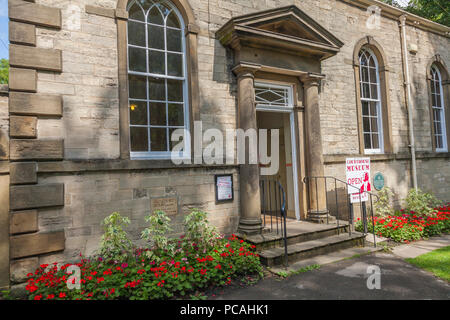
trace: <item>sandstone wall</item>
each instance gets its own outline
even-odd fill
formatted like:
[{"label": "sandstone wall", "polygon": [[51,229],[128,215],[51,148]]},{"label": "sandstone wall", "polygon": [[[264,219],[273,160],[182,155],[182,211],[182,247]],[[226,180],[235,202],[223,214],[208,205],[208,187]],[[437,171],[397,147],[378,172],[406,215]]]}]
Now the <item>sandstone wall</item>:
[{"label": "sandstone wall", "polygon": [[[323,146],[325,155],[354,155],[359,154],[354,75],[352,60],[354,45],[362,38],[370,34],[382,46],[386,54],[390,80],[389,95],[391,110],[394,153],[404,154],[408,152],[407,116],[404,98],[402,68],[398,22],[387,18],[381,18],[381,29],[368,29],[365,22],[370,15],[366,11],[337,0],[189,0],[200,29],[198,35],[198,71],[200,94],[200,117],[204,127],[232,128],[236,126],[236,81],[231,69],[233,62],[232,55],[215,38],[215,32],[231,18],[240,15],[294,4],[345,43],[340,53],[322,63],[322,72],[327,76],[321,87],[320,99]],[[39,231],[65,230],[65,250],[62,254],[39,256],[40,262],[73,259],[80,251],[87,255],[95,250],[101,234],[100,221],[109,214],[117,210],[133,219],[129,231],[137,241],[145,217],[150,211],[151,197],[178,196],[180,213],[174,217],[175,234],[181,232],[180,224],[186,212],[194,206],[209,212],[211,222],[225,232],[236,231],[239,213],[238,171],[235,167],[226,169],[200,168],[196,169],[136,170],[122,170],[79,172],[39,173],[38,184],[63,183],[65,188],[64,207],[39,210]],[[116,0],[36,0],[36,3],[62,9],[62,30],[57,30],[36,26],[37,47],[62,50],[62,73],[38,71],[37,92],[63,95],[63,117],[59,119],[38,118],[38,139],[64,139],[64,160],[118,159],[119,155],[119,128],[117,27],[114,19],[86,13],[85,4],[111,9],[116,9]],[[431,151],[431,138],[426,88],[425,67],[432,56],[439,52],[446,63],[450,66],[449,40],[408,26],[408,40],[417,43],[419,50],[411,59],[416,101],[414,117],[418,143],[420,151]],[[431,188],[443,199],[450,200],[450,176],[448,158],[419,160],[420,182],[425,190]],[[411,186],[408,159],[373,161],[372,172],[381,171],[387,178],[387,185],[395,189],[398,202]],[[235,199],[232,203],[216,205],[214,201],[214,173],[234,173]],[[343,163],[328,163],[325,174],[345,178]],[[25,259],[14,263],[11,270],[22,270],[21,266],[37,262]]]}]

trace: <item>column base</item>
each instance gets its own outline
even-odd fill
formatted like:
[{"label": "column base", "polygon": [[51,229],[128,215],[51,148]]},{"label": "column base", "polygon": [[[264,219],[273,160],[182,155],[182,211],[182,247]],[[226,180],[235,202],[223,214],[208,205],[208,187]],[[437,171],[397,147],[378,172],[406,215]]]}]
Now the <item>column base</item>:
[{"label": "column base", "polygon": [[261,233],[263,228],[262,224],[262,220],[260,218],[258,219],[240,219],[238,228],[238,232],[242,234],[249,235],[259,234]]},{"label": "column base", "polygon": [[328,222],[333,222],[336,220],[335,217],[330,215],[328,210],[324,209],[326,210],[314,210],[308,211],[308,217],[307,219],[308,221],[320,224],[325,224]]}]

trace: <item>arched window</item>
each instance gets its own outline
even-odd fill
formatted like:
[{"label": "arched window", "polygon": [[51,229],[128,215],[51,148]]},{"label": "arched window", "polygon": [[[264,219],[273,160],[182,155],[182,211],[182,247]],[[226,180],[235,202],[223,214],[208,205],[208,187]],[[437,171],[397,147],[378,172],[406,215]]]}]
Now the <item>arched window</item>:
[{"label": "arched window", "polygon": [[445,109],[444,96],[444,92],[442,84],[442,77],[438,67],[433,64],[430,71],[431,79],[430,78],[431,86],[431,106],[432,110],[433,132],[434,145],[437,152],[447,152],[448,149],[447,144],[447,137],[446,120]]},{"label": "arched window", "polygon": [[382,104],[380,86],[380,79],[378,62],[374,53],[368,48],[362,48],[359,53],[359,67],[360,91],[362,122],[362,130],[364,145],[364,150],[366,154],[375,153],[383,153],[384,151],[383,135]]},{"label": "arched window", "polygon": [[[179,142],[171,143],[171,135],[175,129],[189,129],[189,105],[186,60],[186,49],[184,28],[185,24],[181,15],[176,7],[169,1],[136,0],[130,1],[127,8],[129,17],[127,22],[128,76],[129,128],[129,141],[132,158],[150,158],[169,159],[173,145]],[[186,140],[184,151],[188,153],[189,146]]]}]

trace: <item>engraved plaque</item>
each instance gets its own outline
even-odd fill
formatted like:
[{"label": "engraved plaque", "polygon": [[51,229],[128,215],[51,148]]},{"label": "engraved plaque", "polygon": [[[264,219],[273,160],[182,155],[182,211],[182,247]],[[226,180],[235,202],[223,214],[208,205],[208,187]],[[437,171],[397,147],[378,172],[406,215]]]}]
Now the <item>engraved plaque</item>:
[{"label": "engraved plaque", "polygon": [[153,198],[155,199],[151,199],[151,208],[152,212],[157,211],[164,211],[167,215],[171,216],[172,215],[176,215],[178,212],[178,205],[177,198]]}]

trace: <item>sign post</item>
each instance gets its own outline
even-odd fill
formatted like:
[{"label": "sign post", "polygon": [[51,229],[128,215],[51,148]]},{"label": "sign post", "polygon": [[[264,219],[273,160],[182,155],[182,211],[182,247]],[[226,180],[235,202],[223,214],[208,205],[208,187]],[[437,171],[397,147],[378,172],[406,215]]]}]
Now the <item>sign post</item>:
[{"label": "sign post", "polygon": [[370,158],[346,158],[346,180],[348,184],[348,192],[350,199],[351,208],[350,210],[352,215],[351,219],[353,219],[353,203],[360,203],[361,209],[362,220],[364,221],[364,232],[367,233],[366,212],[367,214],[366,206],[365,202],[369,200],[369,195],[366,191],[371,191],[370,174]]},{"label": "sign post", "polygon": [[367,191],[371,191],[370,174],[370,158],[346,158],[346,178],[349,185],[348,192],[351,196],[351,203],[362,202],[369,201]]}]

